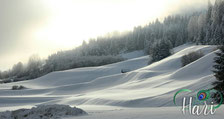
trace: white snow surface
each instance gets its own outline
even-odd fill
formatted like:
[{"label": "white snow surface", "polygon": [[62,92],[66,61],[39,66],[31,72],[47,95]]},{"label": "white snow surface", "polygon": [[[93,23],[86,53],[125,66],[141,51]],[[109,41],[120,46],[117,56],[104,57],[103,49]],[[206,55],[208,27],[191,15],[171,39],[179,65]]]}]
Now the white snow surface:
[{"label": "white snow surface", "polygon": [[[198,45],[198,46],[191,45],[177,47],[173,55],[155,63],[147,65],[150,56],[144,56],[127,60],[125,61],[104,66],[80,68],[63,71],[53,72],[34,80],[25,81],[6,84],[0,84],[0,111],[13,110],[23,108],[30,108],[36,105],[55,104],[62,104],[80,107],[90,114],[87,116],[82,116],[77,118],[91,118],[95,119],[105,118],[112,119],[116,118],[121,119],[131,118],[136,119],[147,119],[151,117],[155,119],[165,118],[169,115],[171,119],[176,118],[197,118],[199,117],[188,115],[182,115],[179,107],[175,107],[173,103],[173,95],[179,90],[184,88],[193,90],[192,95],[194,95],[198,90],[211,88],[211,84],[215,79],[212,72],[213,60],[215,56],[215,46]],[[194,51],[199,52],[203,52],[205,55],[201,58],[183,67],[181,64],[181,57],[184,55]],[[11,90],[12,85],[22,85],[28,88],[24,90]],[[221,110],[223,110],[222,106],[216,113],[215,117],[221,119],[224,115]],[[121,73],[121,69],[130,69],[131,71],[127,73]],[[177,103],[182,102],[182,97],[177,97]]]}]

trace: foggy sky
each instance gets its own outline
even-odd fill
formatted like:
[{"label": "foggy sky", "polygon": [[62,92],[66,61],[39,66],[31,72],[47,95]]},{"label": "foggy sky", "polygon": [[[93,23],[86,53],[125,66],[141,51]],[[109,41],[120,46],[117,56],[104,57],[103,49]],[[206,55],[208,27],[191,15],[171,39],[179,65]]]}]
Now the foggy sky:
[{"label": "foggy sky", "polygon": [[[32,38],[32,31],[44,25],[48,24],[49,19],[53,13],[49,7],[44,0],[0,0],[0,70],[2,71],[11,68],[13,64],[14,64],[20,61],[26,62],[29,56],[33,54],[38,54],[41,56],[45,57],[49,54],[56,51],[54,50],[61,46],[57,45],[57,46],[52,43],[46,44],[38,42]],[[200,7],[206,6],[208,0],[159,0],[162,2],[166,2],[167,9],[164,9],[163,13],[171,13],[177,10],[183,11],[187,9],[185,8],[191,6],[193,10],[194,8],[197,9]],[[90,1],[93,5],[93,2],[100,3],[104,4],[106,0],[74,0],[73,3],[82,2],[86,4]],[[107,2],[115,3],[119,3],[119,0],[107,0]],[[143,11],[144,15],[151,15],[147,11]],[[122,2],[129,2],[132,0],[124,0]],[[118,29],[111,29],[111,31],[116,30],[120,30]],[[133,13],[133,17],[136,14],[140,13]],[[82,39],[78,39],[81,40],[85,39],[84,35]],[[148,19],[144,19],[143,21],[148,21]],[[140,2],[142,0],[137,0]],[[80,24],[85,24],[84,22]],[[96,36],[99,34],[95,34]],[[67,0],[60,0],[65,1]],[[87,15],[89,14],[84,14]],[[160,16],[162,15],[157,15]]]},{"label": "foggy sky", "polygon": [[30,27],[37,24],[40,24],[48,17],[47,10],[44,5],[40,2],[36,2],[36,0],[0,0],[0,70],[4,70],[11,67],[14,63],[21,61],[24,61],[27,57],[29,55],[34,51],[34,48],[32,48],[32,39],[28,38],[29,34],[26,34],[26,30]]}]

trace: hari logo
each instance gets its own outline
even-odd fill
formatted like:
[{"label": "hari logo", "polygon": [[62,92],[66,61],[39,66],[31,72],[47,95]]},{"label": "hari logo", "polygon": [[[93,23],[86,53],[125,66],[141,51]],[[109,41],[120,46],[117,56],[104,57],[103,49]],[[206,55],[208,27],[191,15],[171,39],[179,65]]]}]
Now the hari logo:
[{"label": "hari logo", "polygon": [[[221,93],[219,91],[212,89],[214,90],[203,90],[199,91],[195,97],[189,97],[189,102],[190,103],[186,104],[186,97],[183,97],[182,111],[184,115],[186,110],[189,110],[189,114],[196,115],[201,115],[203,113],[204,115],[208,115],[209,113],[213,115],[216,111],[216,109],[220,107],[223,101],[223,97]],[[211,94],[212,92],[218,94],[219,94],[220,100],[220,102],[215,106],[212,101]],[[176,97],[179,93],[184,92],[192,92],[191,90],[187,89],[182,89],[177,92],[176,93],[173,98],[173,102],[176,106]],[[208,101],[210,104],[210,106],[207,105]]]}]

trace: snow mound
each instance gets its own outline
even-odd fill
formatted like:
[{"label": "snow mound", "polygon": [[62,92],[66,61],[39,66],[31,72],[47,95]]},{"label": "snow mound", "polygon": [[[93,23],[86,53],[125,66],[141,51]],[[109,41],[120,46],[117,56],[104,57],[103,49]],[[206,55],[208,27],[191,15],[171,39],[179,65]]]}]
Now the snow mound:
[{"label": "snow mound", "polygon": [[21,109],[13,111],[0,112],[0,118],[3,119],[50,119],[48,118],[55,119],[60,119],[61,117],[68,116],[76,116],[88,114],[86,112],[81,109],[75,107],[73,108],[67,105],[40,105],[36,107],[34,107],[31,109]]},{"label": "snow mound", "polygon": [[208,69],[212,69],[213,65],[214,65],[213,60],[216,55],[215,52],[213,52],[193,62],[178,70],[171,75],[171,79],[178,79],[189,78],[190,74],[192,76],[194,76],[194,78],[199,78],[196,76],[205,76],[209,74],[213,74],[212,70],[206,70]]}]

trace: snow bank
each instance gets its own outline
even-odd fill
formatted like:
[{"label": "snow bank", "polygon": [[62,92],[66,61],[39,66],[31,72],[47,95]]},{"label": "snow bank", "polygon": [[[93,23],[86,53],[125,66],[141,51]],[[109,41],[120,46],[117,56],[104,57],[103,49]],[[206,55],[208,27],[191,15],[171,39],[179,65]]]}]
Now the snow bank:
[{"label": "snow bank", "polygon": [[81,109],[75,107],[73,108],[67,105],[39,105],[41,106],[34,107],[30,109],[21,109],[13,111],[0,112],[0,119],[51,119],[58,119],[65,116],[76,116],[88,114],[86,112]]}]

